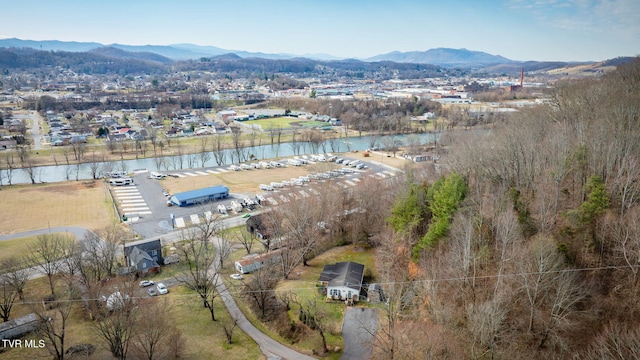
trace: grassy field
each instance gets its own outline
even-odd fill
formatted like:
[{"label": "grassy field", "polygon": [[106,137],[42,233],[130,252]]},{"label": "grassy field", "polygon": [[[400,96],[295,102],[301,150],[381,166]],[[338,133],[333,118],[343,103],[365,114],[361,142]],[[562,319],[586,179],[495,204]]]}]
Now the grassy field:
[{"label": "grassy field", "polygon": [[[230,322],[230,317],[220,300],[215,303],[217,322],[211,321],[208,310],[203,308],[196,294],[181,287],[172,287],[169,294],[151,299],[140,299],[141,304],[145,301],[167,301],[171,322],[176,325],[184,340],[182,359],[206,359],[223,358],[229,360],[254,359],[264,359],[258,345],[238,328],[234,330],[232,344],[227,344],[221,324]],[[80,302],[74,308],[66,332],[66,347],[88,342],[96,347],[96,352],[89,358],[94,359],[112,359],[110,353],[104,346],[102,340],[97,337],[94,331],[92,322],[83,315]],[[47,294],[48,286],[44,277],[29,282],[25,290],[26,302],[16,304],[12,313],[12,318],[27,315],[33,311],[33,307],[40,303],[32,300],[41,298]],[[47,351],[43,349],[25,349],[16,348],[0,354],[0,360],[20,360],[30,358],[47,358]],[[25,338],[39,340],[39,335],[33,334]]]},{"label": "grassy field", "polygon": [[264,131],[269,130],[275,128],[279,128],[286,129],[299,126],[306,127],[320,127],[329,125],[328,123],[324,122],[308,120],[297,118],[281,117],[277,117],[279,118],[274,118],[255,120],[244,121],[243,123],[249,125],[260,125]]},{"label": "grassy field", "polygon": [[29,185],[22,185],[4,186],[0,192],[2,199],[0,203],[0,213],[5,215],[0,218],[0,234],[8,234],[37,229],[60,226],[79,226],[94,229],[103,227],[115,220],[108,195],[105,202],[105,191],[101,182],[62,182],[64,183]]},{"label": "grassy field", "polygon": [[[28,254],[28,249],[30,245],[35,243],[37,239],[37,236],[31,236],[33,237],[28,237],[10,240],[0,241],[0,262],[11,258],[18,257],[25,254]],[[72,238],[71,234],[67,234],[71,240]],[[60,235],[64,236],[64,233],[57,233]]]}]

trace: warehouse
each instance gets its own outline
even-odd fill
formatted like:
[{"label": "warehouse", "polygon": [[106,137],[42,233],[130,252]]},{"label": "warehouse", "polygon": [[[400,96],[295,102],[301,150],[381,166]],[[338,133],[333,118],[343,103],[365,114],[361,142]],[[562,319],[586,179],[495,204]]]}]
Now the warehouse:
[{"label": "warehouse", "polygon": [[226,186],[217,186],[206,188],[174,194],[169,200],[172,205],[181,206],[186,206],[204,203],[211,201],[227,198],[229,195],[229,190]]}]

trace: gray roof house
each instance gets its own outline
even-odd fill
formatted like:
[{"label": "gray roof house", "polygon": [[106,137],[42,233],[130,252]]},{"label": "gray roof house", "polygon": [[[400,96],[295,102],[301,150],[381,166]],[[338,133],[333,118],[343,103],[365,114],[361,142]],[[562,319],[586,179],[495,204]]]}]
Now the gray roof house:
[{"label": "gray roof house", "polygon": [[159,271],[160,266],[159,265],[162,261],[162,247],[159,239],[150,241],[144,240],[131,243],[125,245],[124,253],[125,253],[126,266],[130,268],[134,271],[145,273]]},{"label": "gray roof house", "polygon": [[353,262],[340,262],[335,264],[329,264],[325,265],[318,281],[326,290],[327,299],[343,301],[350,303],[358,300],[360,296],[364,274],[364,265]]}]

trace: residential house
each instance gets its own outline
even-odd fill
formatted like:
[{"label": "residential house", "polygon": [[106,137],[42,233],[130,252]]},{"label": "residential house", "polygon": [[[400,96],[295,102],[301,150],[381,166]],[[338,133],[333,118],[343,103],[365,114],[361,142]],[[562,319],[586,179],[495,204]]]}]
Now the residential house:
[{"label": "residential house", "polygon": [[246,256],[241,260],[235,261],[235,265],[236,271],[242,274],[245,274],[253,272],[265,266],[271,265],[276,263],[280,260],[283,249],[277,249],[279,250],[272,251],[262,254],[253,254]]},{"label": "residential house", "polygon": [[142,240],[126,244],[124,250],[126,264],[132,271],[145,273],[152,272],[158,272],[160,268],[159,263],[163,262],[162,253],[162,246],[160,240]]},{"label": "residential house", "polygon": [[327,299],[343,301],[350,303],[358,301],[361,293],[364,274],[364,265],[353,262],[341,262],[334,264],[326,264],[319,278],[320,285],[326,289]]}]

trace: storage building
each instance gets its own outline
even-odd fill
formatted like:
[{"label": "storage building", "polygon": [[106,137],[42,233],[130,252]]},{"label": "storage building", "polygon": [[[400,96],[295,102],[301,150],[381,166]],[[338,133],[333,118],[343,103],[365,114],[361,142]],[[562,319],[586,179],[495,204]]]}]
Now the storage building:
[{"label": "storage building", "polygon": [[212,187],[195,190],[174,194],[170,199],[171,203],[177,206],[187,206],[197,204],[199,204],[226,198],[229,196],[229,189],[224,186],[220,185]]}]

